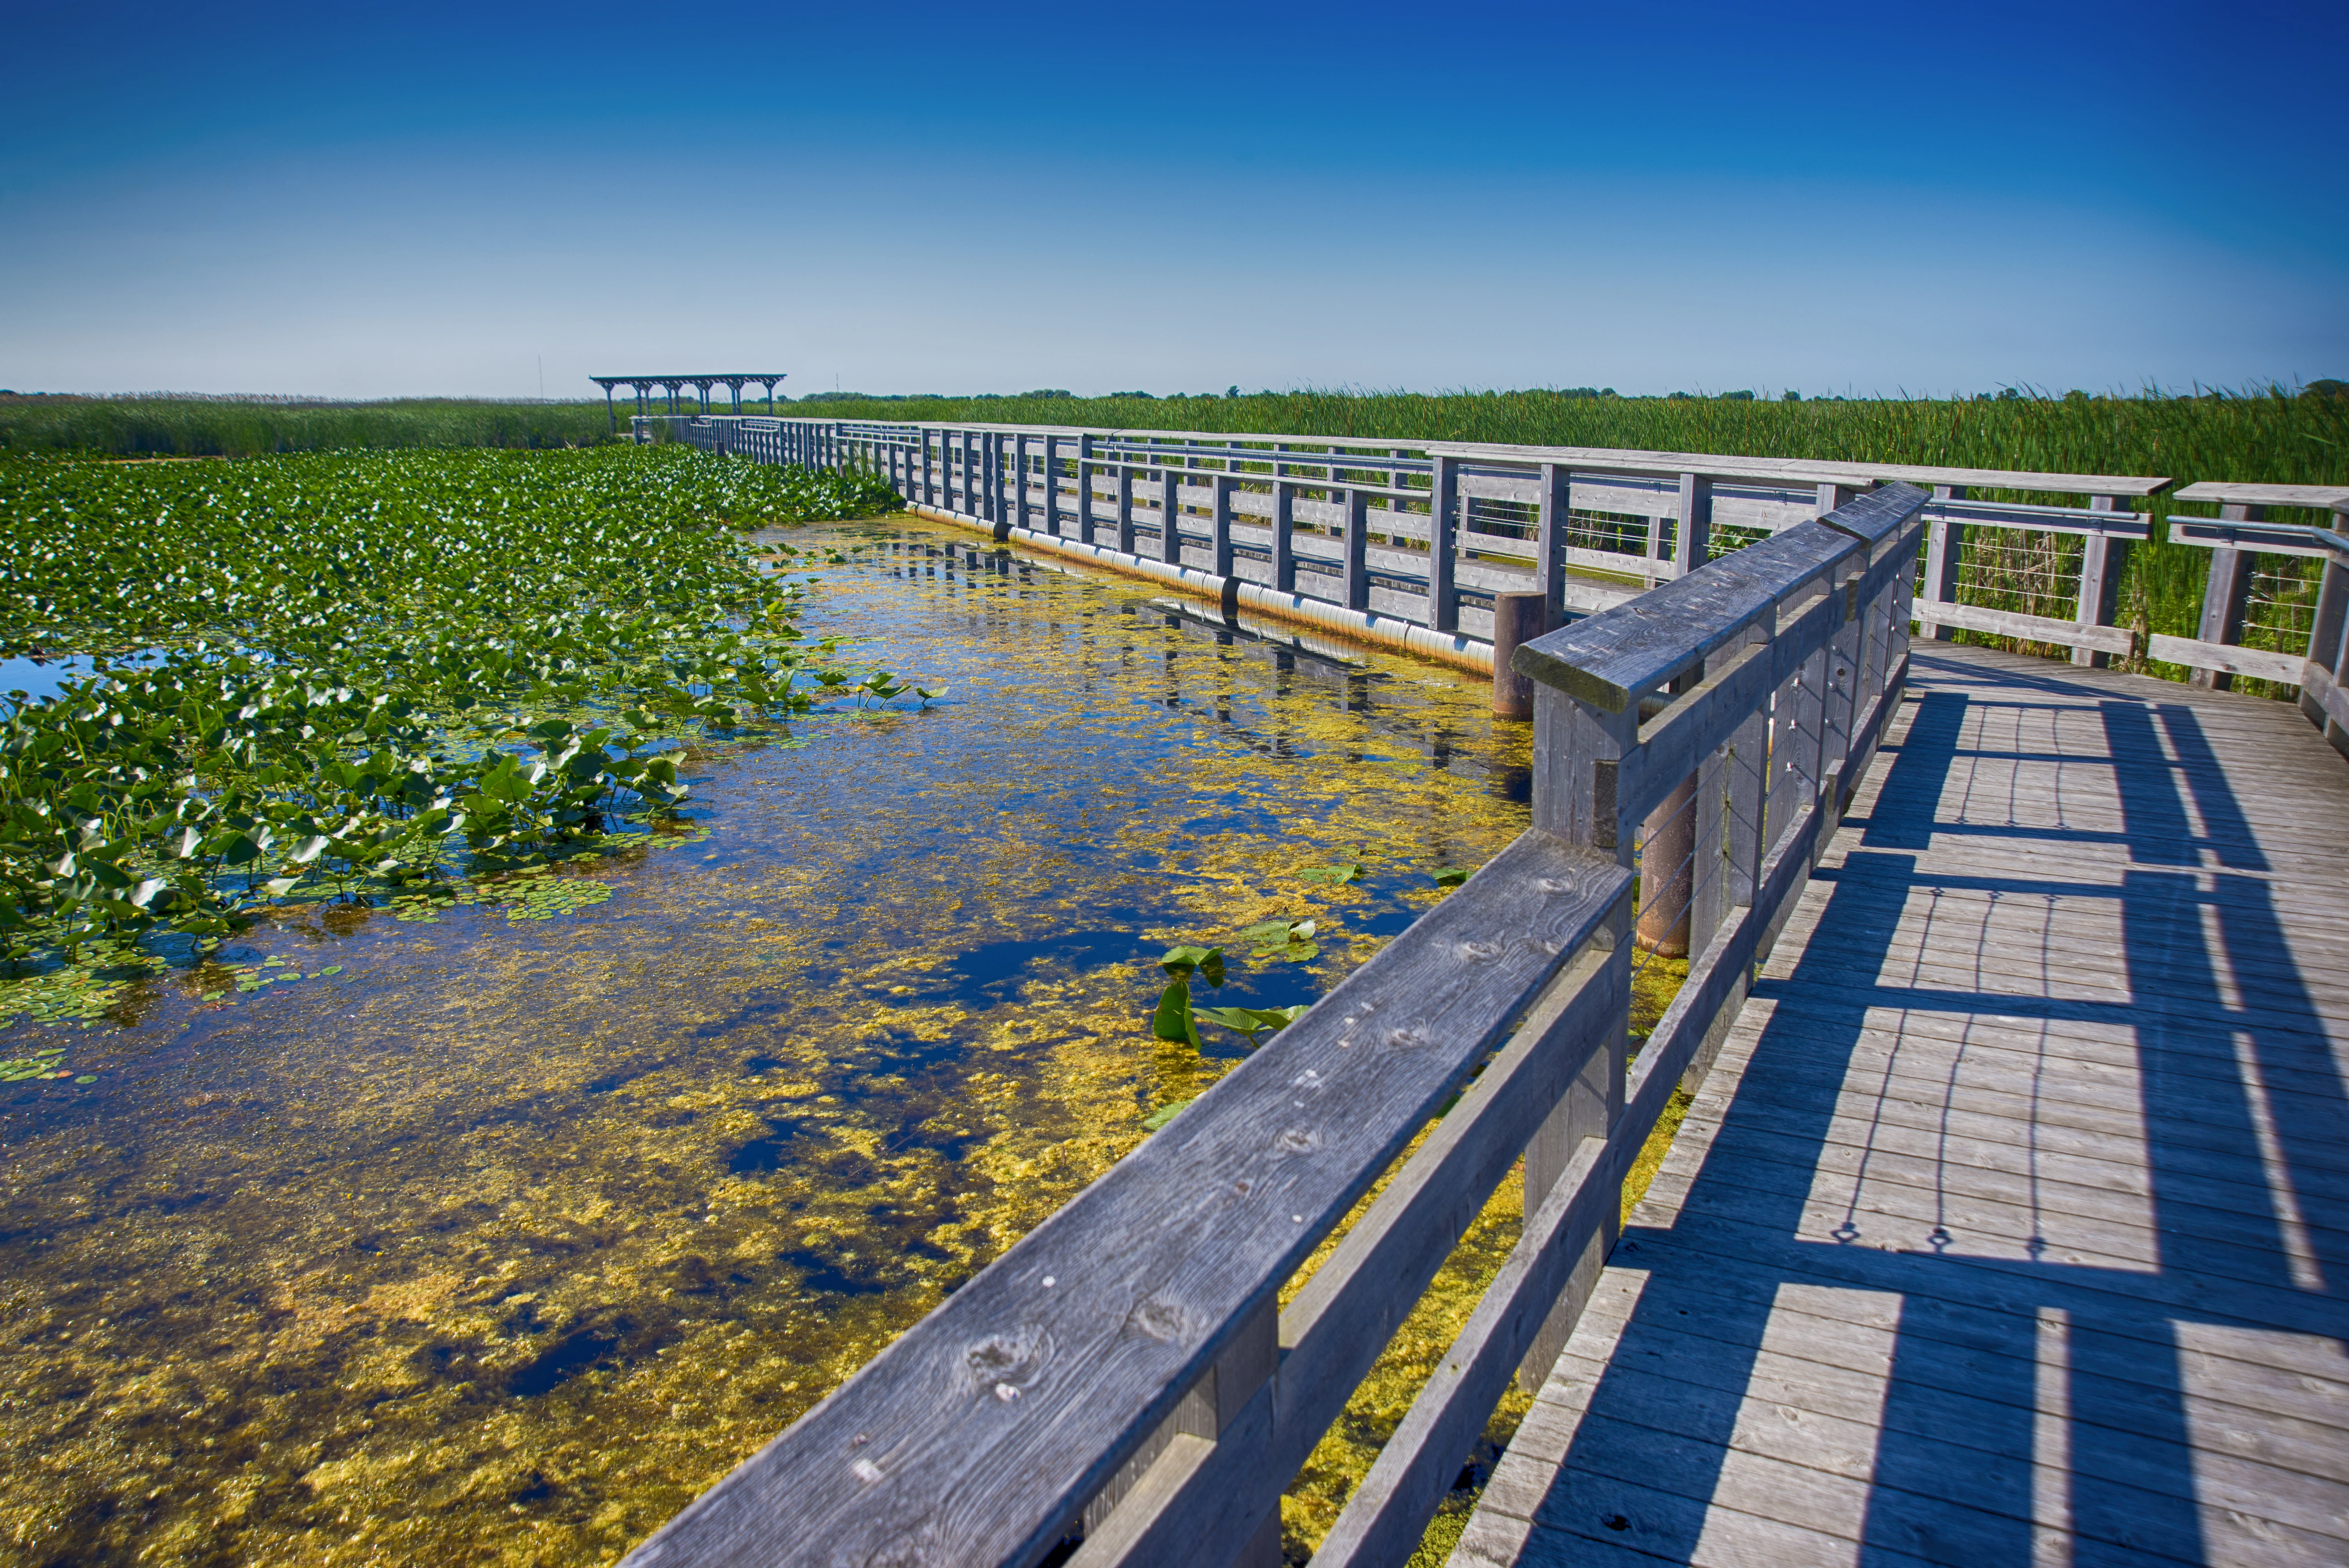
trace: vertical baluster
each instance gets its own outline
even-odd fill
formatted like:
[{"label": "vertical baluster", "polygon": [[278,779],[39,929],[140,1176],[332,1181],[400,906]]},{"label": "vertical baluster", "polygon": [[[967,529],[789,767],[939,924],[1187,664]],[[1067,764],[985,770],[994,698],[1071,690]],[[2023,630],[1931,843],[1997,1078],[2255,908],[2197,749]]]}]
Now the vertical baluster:
[{"label": "vertical baluster", "polygon": [[1679,507],[1674,545],[1674,564],[1677,576],[1684,576],[1702,566],[1709,558],[1714,481],[1708,476],[1685,472],[1679,477]]},{"label": "vertical baluster", "polygon": [[[1638,707],[1617,715],[1580,702],[1552,687],[1537,684],[1535,698],[1535,827],[1630,865],[1634,848],[1629,821],[1618,821],[1619,789],[1637,797]],[[1560,1102],[1545,1119],[1525,1150],[1523,1199],[1530,1214],[1563,1176],[1585,1140],[1608,1138],[1623,1112],[1629,1018],[1618,1014],[1601,1047],[1593,1052]],[[1518,1380],[1530,1390],[1547,1377],[1593,1288],[1619,1227],[1619,1209],[1612,1204],[1521,1365]],[[1593,941],[1610,952],[1618,995],[1629,996],[1632,914],[1627,896]]]},{"label": "vertical baluster", "polygon": [[[1927,603],[1958,603],[1962,560],[1963,524],[1949,517],[1936,517],[1929,522],[1922,595]],[[1966,486],[1938,485],[1932,490],[1935,500],[1962,500],[1968,496]],[[1938,622],[1928,626],[1927,634],[1931,641],[1954,641],[1958,628]]]},{"label": "vertical baluster", "polygon": [[1557,624],[1562,616],[1564,580],[1561,543],[1568,500],[1568,470],[1555,463],[1543,463],[1539,469],[1536,548],[1535,585],[1543,601],[1545,624]]},{"label": "vertical baluster", "polygon": [[1273,586],[1277,592],[1292,593],[1296,591],[1296,562],[1294,549],[1294,508],[1296,486],[1288,478],[1278,477],[1279,469],[1277,464],[1273,493],[1272,539],[1272,568]]},{"label": "vertical baluster", "polygon": [[[2240,645],[2256,558],[2251,552],[2223,545],[2211,550],[2206,590],[2197,635],[2199,640],[2230,645]],[[2189,676],[2191,685],[2211,690],[2230,690],[2234,677],[2227,672],[2195,667]],[[2222,505],[2220,515],[2223,520],[2251,521],[2265,518],[2265,507],[2230,503]]]},{"label": "vertical baluster", "polygon": [[1094,438],[1090,432],[1079,437],[1077,469],[1078,541],[1089,544],[1094,542]]},{"label": "vertical baluster", "polygon": [[1457,459],[1439,454],[1433,456],[1431,489],[1427,574],[1429,625],[1441,633],[1457,630],[1457,594],[1454,581],[1454,513],[1457,504]]},{"label": "vertical baluster", "polygon": [[[2111,626],[2116,611],[2118,592],[2127,551],[2127,540],[2105,534],[2089,534],[2085,541],[2075,619],[2084,625]],[[2103,668],[2110,664],[2110,654],[2103,650],[2075,646],[2071,658],[2075,666]],[[2090,496],[2090,511],[2107,511],[2116,510],[2116,498],[2109,495]]]},{"label": "vertical baluster", "polygon": [[1048,536],[1061,537],[1060,509],[1059,439],[1056,436],[1046,434],[1042,439],[1043,493],[1041,528]]},{"label": "vertical baluster", "polygon": [[1170,455],[1164,467],[1161,505],[1161,521],[1160,558],[1165,563],[1179,565],[1181,562],[1180,511],[1180,469],[1175,458]]},{"label": "vertical baluster", "polygon": [[1133,510],[1133,471],[1127,454],[1120,453],[1116,468],[1116,548],[1122,552],[1131,555],[1135,552],[1135,533]]},{"label": "vertical baluster", "polygon": [[1344,566],[1343,578],[1346,607],[1356,610],[1367,610],[1370,582],[1367,562],[1368,519],[1368,496],[1364,490],[1350,486],[1339,491],[1344,509]]},{"label": "vertical baluster", "polygon": [[1231,500],[1237,481],[1231,470],[1231,460],[1226,458],[1225,469],[1213,475],[1210,480],[1212,491],[1212,534],[1213,573],[1219,577],[1229,577],[1233,572],[1234,553],[1232,532],[1233,508]]}]

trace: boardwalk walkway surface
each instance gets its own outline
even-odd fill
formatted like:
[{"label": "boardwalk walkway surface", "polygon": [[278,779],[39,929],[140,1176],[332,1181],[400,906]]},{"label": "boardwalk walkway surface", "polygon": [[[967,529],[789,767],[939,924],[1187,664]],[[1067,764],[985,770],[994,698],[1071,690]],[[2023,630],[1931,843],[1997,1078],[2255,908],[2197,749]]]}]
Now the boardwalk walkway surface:
[{"label": "boardwalk walkway surface", "polygon": [[1495,1472],[1454,1560],[1456,1564],[1655,1560],[1725,1563],[2349,1563],[2349,767],[2289,706],[1974,649],[1918,644],[1904,710],[1538,1401]]}]

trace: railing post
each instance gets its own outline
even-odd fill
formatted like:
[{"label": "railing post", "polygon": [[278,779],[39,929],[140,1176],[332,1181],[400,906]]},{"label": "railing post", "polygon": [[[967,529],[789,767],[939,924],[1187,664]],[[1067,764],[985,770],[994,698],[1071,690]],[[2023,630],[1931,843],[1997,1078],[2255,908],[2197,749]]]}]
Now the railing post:
[{"label": "railing post", "polygon": [[1094,438],[1090,432],[1080,436],[1077,463],[1077,540],[1090,545],[1094,540],[1093,485],[1094,481],[1093,448]]},{"label": "railing post", "polygon": [[1046,434],[1042,441],[1043,498],[1042,531],[1051,537],[1061,537],[1058,457],[1060,441],[1056,436]]},{"label": "railing post", "polygon": [[1457,502],[1457,459],[1434,453],[1431,480],[1430,527],[1427,583],[1429,624],[1438,632],[1456,632],[1458,610],[1453,548],[1454,512]]},{"label": "railing post", "polygon": [[[1952,518],[1934,518],[1929,528],[1922,597],[1929,603],[1957,603],[1962,557],[1962,525]],[[1963,486],[1936,485],[1932,492],[1936,500],[1964,500],[1968,491]],[[1937,622],[1929,627],[1926,634],[1934,641],[1953,641],[1957,634],[1957,628]]]},{"label": "railing post", "polygon": [[[1632,864],[1634,824],[1619,820],[1618,801],[1637,799],[1640,782],[1628,769],[1636,766],[1639,713],[1636,699],[1625,713],[1609,713],[1537,682],[1533,816],[1536,828]],[[1586,1139],[1606,1140],[1624,1111],[1629,1015],[1619,1012],[1575,1080],[1525,1149],[1524,1211],[1530,1215],[1567,1171]],[[1595,1286],[1619,1228],[1619,1204],[1611,1202],[1519,1367],[1519,1385],[1531,1391],[1546,1379]],[[1630,995],[1631,914],[1629,897],[1619,903],[1594,942],[1610,952],[1618,996]]]},{"label": "railing post", "polygon": [[[2349,676],[2349,556],[2328,549],[2321,578],[2305,657],[2331,676],[2336,686]],[[2323,731],[2327,740],[2345,757],[2349,757],[2349,729],[2332,718],[2317,697],[2303,688],[2299,697],[2300,711]],[[2338,512],[2332,521],[2337,532],[2349,532],[2349,517]]]},{"label": "railing post", "polygon": [[[2127,550],[2127,541],[2099,533],[2086,535],[2084,547],[2081,579],[2075,614],[2076,622],[2085,625],[2107,626],[2114,624],[2119,586]],[[2071,660],[2076,666],[2100,668],[2108,666],[2111,655],[2102,650],[2075,646]],[[2090,497],[2090,511],[2109,511],[2117,510],[2117,498],[2108,494]]]},{"label": "railing post", "polygon": [[1702,566],[1709,558],[1713,483],[1712,478],[1692,472],[1680,475],[1680,502],[1674,556],[1677,575],[1685,576]]},{"label": "railing post", "polygon": [[1568,512],[1570,471],[1555,463],[1542,463],[1539,469],[1537,522],[1535,590],[1542,596],[1544,626],[1556,624],[1562,615],[1564,578],[1561,544]]},{"label": "railing post", "polygon": [[[1268,1301],[1254,1312],[1206,1376],[1185,1393],[1174,1410],[1081,1514],[1084,1540],[1069,1562],[1069,1568],[1103,1568],[1125,1563],[1169,1500],[1159,1491],[1185,1467],[1158,1462],[1175,1443],[1220,1444],[1262,1434],[1264,1420],[1242,1421],[1257,1401],[1268,1399],[1279,1357],[1278,1301]],[[1280,1515],[1278,1498],[1228,1563],[1230,1568],[1278,1568],[1282,1561]]]},{"label": "railing post", "polygon": [[[2218,546],[2211,551],[2206,589],[2197,636],[2199,640],[2230,645],[2240,645],[2255,561],[2254,552],[2231,546]],[[2206,689],[2225,690],[2231,688],[2233,677],[2230,673],[2197,667],[2190,672],[2190,684]],[[2267,512],[2263,506],[2231,503],[2221,505],[2221,519],[2244,521],[2262,521]]]},{"label": "railing post", "polygon": [[1133,469],[1122,454],[1117,464],[1116,490],[1115,494],[1117,550],[1130,555],[1134,553],[1135,541],[1133,511]]},{"label": "railing post", "polygon": [[1296,565],[1294,549],[1294,507],[1296,486],[1292,480],[1279,477],[1278,464],[1273,489],[1272,547],[1273,555],[1272,567],[1273,586],[1277,592],[1294,593],[1296,588]]},{"label": "railing post", "polygon": [[1857,722],[1865,679],[1867,607],[1859,603],[1858,593],[1869,569],[1872,547],[1862,545],[1830,585],[1842,619],[1829,638],[1821,670],[1823,712],[1820,807],[1823,816],[1814,856],[1824,853],[1841,815],[1846,788],[1857,782],[1846,772],[1853,728]]},{"label": "railing post", "polygon": [[1161,511],[1160,559],[1163,562],[1179,566],[1181,562],[1180,514],[1180,471],[1171,456],[1164,465]]},{"label": "railing post", "polygon": [[1219,577],[1228,577],[1232,574],[1234,561],[1232,532],[1233,510],[1232,498],[1237,482],[1227,459],[1226,469],[1211,477],[1213,495],[1212,516],[1214,573]]},{"label": "railing post", "polygon": [[1361,490],[1348,488],[1340,491],[1345,514],[1343,583],[1346,607],[1355,610],[1367,610],[1370,585],[1367,564],[1367,496]]}]

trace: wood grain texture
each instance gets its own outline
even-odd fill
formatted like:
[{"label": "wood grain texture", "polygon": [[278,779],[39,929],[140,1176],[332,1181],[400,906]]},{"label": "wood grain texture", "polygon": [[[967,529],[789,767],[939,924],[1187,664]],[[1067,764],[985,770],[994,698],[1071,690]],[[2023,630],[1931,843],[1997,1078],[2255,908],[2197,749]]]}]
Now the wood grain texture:
[{"label": "wood grain texture", "polygon": [[2034,642],[2084,648],[2127,656],[2136,652],[2134,634],[2127,629],[1971,605],[1919,601],[1914,609],[1915,619],[1927,626],[1950,626]]},{"label": "wood grain texture", "polygon": [[[1457,1563],[1578,1562],[1631,1552],[1672,1562],[2159,1560],[2237,1563],[2349,1561],[2349,975],[2336,913],[2349,860],[2349,768],[2290,707],[1981,650],[1936,647],[1909,660],[1909,690],[1671,1150],[1454,1557]],[[1638,1107],[1689,1050],[1687,1021],[1669,1010],[1633,1075]],[[1692,967],[1691,991],[1718,986],[1712,955]]]}]

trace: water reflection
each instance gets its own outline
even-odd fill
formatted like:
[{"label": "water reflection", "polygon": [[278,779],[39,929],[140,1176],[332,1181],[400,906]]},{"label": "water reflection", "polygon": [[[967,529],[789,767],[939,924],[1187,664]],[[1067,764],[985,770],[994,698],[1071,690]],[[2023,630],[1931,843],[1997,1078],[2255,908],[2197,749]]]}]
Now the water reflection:
[{"label": "water reflection", "polygon": [[[893,520],[788,536],[860,552],[818,575],[813,628],[855,635],[858,654],[954,692],[933,710],[841,713],[802,727],[792,744],[709,748],[696,757],[695,830],[625,859],[564,872],[613,883],[608,901],[542,923],[477,906],[410,925],[377,910],[329,909],[250,932],[227,956],[303,979],[208,1001],[185,974],[140,986],[89,1032],[7,1025],[6,1055],[63,1042],[81,1076],[0,1089],[9,1351],[0,1374],[0,1431],[19,1460],[0,1483],[0,1528],[31,1559],[69,1561],[605,1560],[642,1536],[1140,1140],[1144,1113],[1210,1083],[1239,1053],[1236,1037],[1199,1057],[1146,1035],[1159,952],[1280,917],[1320,922],[1319,956],[1308,964],[1239,961],[1218,1001],[1268,1007],[1317,996],[1433,901],[1432,870],[1477,864],[1525,825],[1526,733],[1491,725],[1481,681],[1400,659],[1235,631],[1130,584],[1071,574],[929,525]],[[1296,872],[1345,860],[1365,869],[1353,885],[1299,881]]]}]

